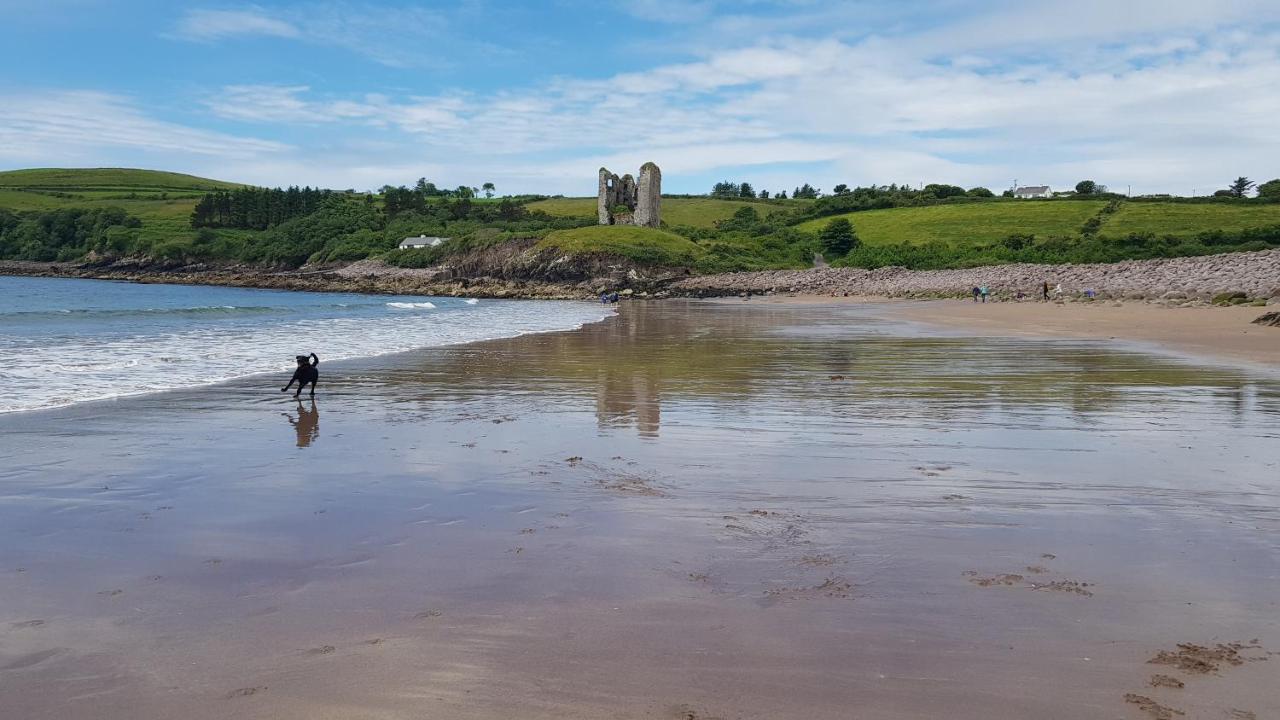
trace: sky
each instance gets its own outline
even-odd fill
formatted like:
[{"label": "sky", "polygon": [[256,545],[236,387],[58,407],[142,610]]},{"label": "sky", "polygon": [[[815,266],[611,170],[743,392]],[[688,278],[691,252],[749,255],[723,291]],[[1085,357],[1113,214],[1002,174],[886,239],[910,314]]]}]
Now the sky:
[{"label": "sky", "polygon": [[1280,0],[1147,0],[850,2],[798,0],[598,0],[405,2],[332,0],[256,3],[142,0],[0,0],[0,170],[30,167],[142,167],[268,186],[306,185],[364,190],[428,179],[445,188],[494,182],[499,193],[594,195],[598,167],[634,174],[646,160],[661,165],[666,193],[706,193],[720,179],[777,191],[809,182],[814,186],[941,183],[1001,190],[1017,183],[1067,189],[1085,178],[1122,192],[1208,194],[1243,174],[1259,182],[1280,176]]}]

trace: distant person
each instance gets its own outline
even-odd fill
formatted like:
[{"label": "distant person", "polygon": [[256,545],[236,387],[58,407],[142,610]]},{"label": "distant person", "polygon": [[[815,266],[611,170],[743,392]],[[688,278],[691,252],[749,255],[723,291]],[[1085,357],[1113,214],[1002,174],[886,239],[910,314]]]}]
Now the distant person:
[{"label": "distant person", "polygon": [[299,387],[295,393],[295,399],[299,396],[305,386],[310,385],[310,395],[314,396],[316,383],[318,379],[318,356],[313,352],[309,356],[299,355],[295,356],[297,366],[291,380],[280,392],[286,392],[296,381]]},{"label": "distant person", "polygon": [[973,302],[978,304],[980,293],[980,288],[977,286],[972,286],[972,292]]},{"label": "distant person", "polygon": [[1042,298],[1044,302],[1048,302],[1050,295],[1050,288],[1049,284],[1046,279],[1042,285]]},{"label": "distant person", "polygon": [[309,447],[318,436],[318,411],[313,397],[309,408],[305,408],[299,399],[297,409],[297,420],[290,413],[284,413],[290,424],[295,429],[296,437],[296,446],[300,448]]},{"label": "distant person", "polygon": [[982,302],[985,303],[989,294],[989,289],[986,285],[979,287],[980,295],[981,293]]}]

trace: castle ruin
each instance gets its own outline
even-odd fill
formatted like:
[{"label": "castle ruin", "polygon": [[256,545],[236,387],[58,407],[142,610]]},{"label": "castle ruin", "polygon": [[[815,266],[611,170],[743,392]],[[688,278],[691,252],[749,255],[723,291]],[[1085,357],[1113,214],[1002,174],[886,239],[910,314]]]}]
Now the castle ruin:
[{"label": "castle ruin", "polygon": [[636,225],[656,228],[660,226],[661,171],[654,162],[646,162],[640,169],[638,182],[629,173],[620,177],[602,167],[599,171],[598,204],[599,225]]}]

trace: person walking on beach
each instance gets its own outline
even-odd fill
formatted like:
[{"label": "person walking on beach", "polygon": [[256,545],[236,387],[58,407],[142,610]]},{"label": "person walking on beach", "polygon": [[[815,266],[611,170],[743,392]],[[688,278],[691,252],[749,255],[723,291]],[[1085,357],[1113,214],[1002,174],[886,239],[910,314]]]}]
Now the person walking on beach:
[{"label": "person walking on beach", "polygon": [[1042,298],[1044,302],[1049,302],[1050,289],[1049,284],[1047,280],[1043,282],[1042,289]]},{"label": "person walking on beach", "polygon": [[316,383],[318,379],[318,356],[313,352],[309,356],[299,355],[295,356],[297,366],[291,379],[287,385],[280,390],[285,393],[297,381],[298,387],[294,397],[298,398],[306,384],[310,386],[310,395],[314,397]]},{"label": "person walking on beach", "polygon": [[976,303],[979,301],[980,289],[978,286],[973,286],[972,289],[973,302]]},{"label": "person walking on beach", "polygon": [[979,290],[982,298],[982,303],[985,303],[989,294],[989,289],[986,285],[982,285]]}]

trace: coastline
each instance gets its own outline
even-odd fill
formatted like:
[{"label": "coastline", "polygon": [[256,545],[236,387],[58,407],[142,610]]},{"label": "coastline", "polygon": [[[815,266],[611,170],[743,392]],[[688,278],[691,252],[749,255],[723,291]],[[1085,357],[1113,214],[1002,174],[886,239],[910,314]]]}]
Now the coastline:
[{"label": "coastline", "polygon": [[1266,309],[1252,306],[1229,306],[1171,307],[1154,303],[1134,302],[1119,303],[1101,302],[1088,303],[1000,302],[977,303],[955,299],[915,300],[869,297],[773,296],[753,301],[786,305],[875,304],[886,318],[924,324],[969,336],[1077,339],[1128,344],[1141,349],[1214,362],[1280,370],[1280,329],[1252,323]]},{"label": "coastline", "polygon": [[1147,689],[1152,657],[1185,644],[1244,643],[1247,659],[1280,647],[1274,537],[1279,383],[1238,372],[1036,338],[947,337],[884,317],[880,305],[795,301],[623,303],[616,318],[582,328],[371,358],[334,367],[314,401],[281,397],[275,378],[261,378],[0,418],[0,452],[6,501],[0,509],[0,682],[9,711],[20,717],[107,720],[438,716],[470,720],[626,717],[849,717],[851,707],[888,720],[944,716],[962,720],[1123,716],[1127,693],[1142,692],[1201,716],[1239,707],[1268,718],[1280,709],[1266,661],[1223,666],[1218,675],[1189,676],[1185,693]]}]

